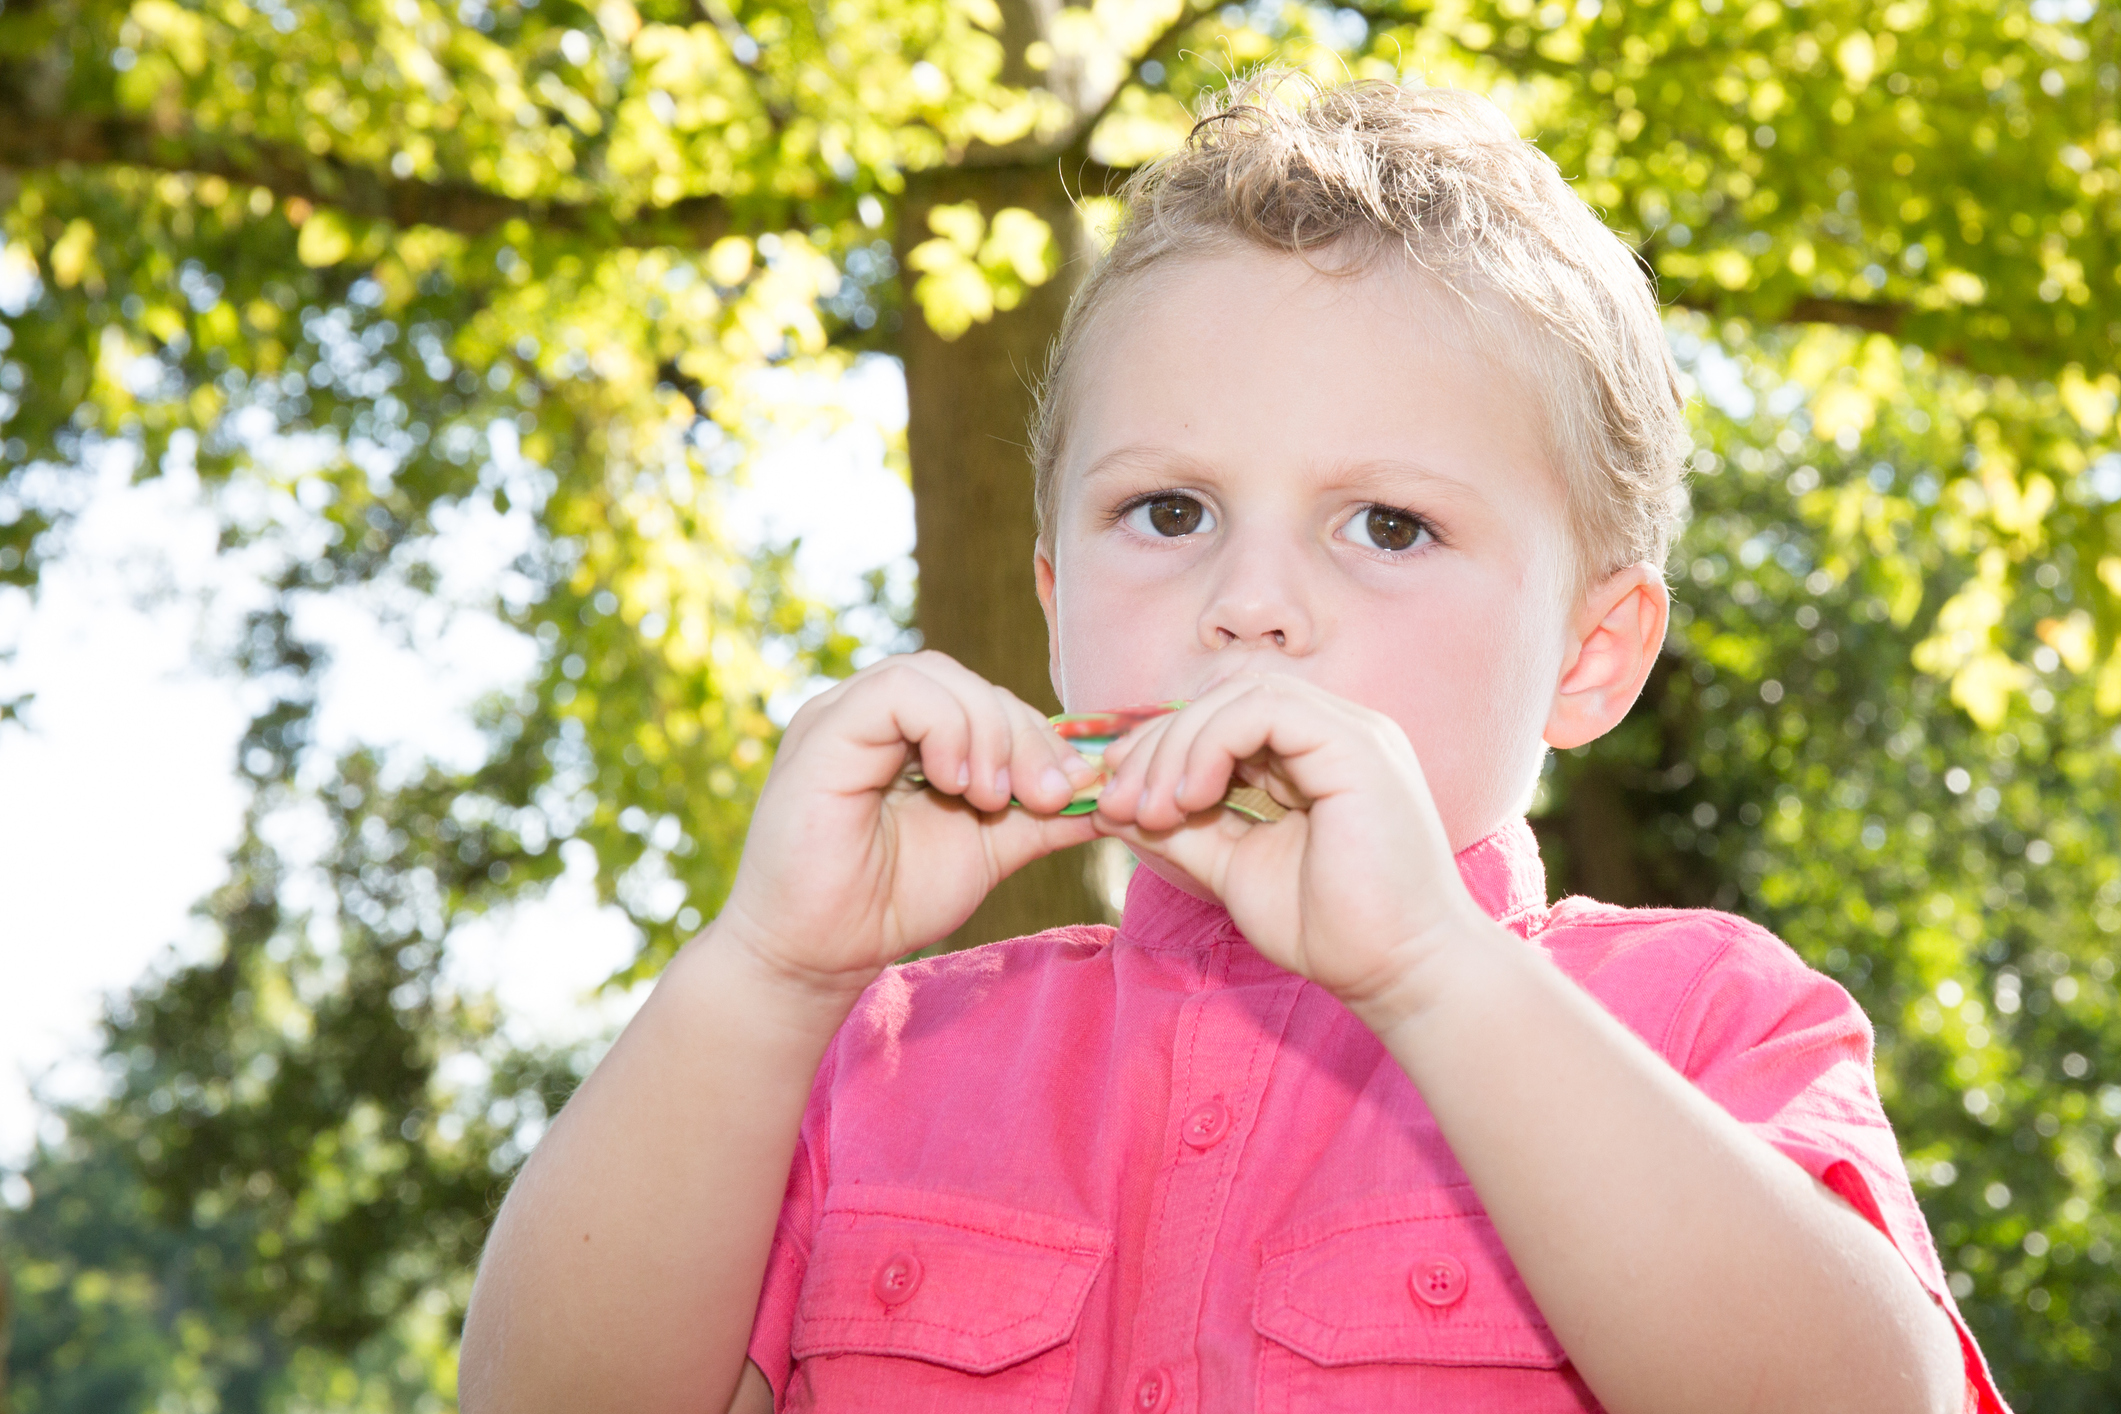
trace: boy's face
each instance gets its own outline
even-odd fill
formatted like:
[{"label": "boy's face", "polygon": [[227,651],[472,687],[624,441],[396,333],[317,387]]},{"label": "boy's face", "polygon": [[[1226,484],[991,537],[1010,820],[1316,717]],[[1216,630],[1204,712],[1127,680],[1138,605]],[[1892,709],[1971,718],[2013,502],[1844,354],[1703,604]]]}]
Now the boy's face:
[{"label": "boy's face", "polygon": [[1050,629],[1055,688],[1070,711],[1193,698],[1222,677],[1244,670],[1283,671],[1395,718],[1414,746],[1455,849],[1471,843],[1522,809],[1581,618],[1560,474],[1551,464],[1541,404],[1521,376],[1484,349],[1457,297],[1388,263],[1356,278],[1319,275],[1296,257],[1250,251],[1177,262],[1137,288],[1091,332],[1058,476],[1055,516],[1035,567]]}]

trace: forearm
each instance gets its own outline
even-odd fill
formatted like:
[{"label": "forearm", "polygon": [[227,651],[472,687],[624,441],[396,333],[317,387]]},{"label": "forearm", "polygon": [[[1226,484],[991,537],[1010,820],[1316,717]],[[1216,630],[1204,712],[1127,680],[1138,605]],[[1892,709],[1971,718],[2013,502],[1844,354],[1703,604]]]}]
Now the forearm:
[{"label": "forearm", "polygon": [[1372,1023],[1427,1101],[1538,1305],[1587,1382],[1614,1414],[1750,1410],[1957,1411],[1963,1385],[1955,1337],[1886,1238],[1701,1093],[1528,944],[1496,926],[1432,961],[1420,1006]]},{"label": "forearm", "polygon": [[681,951],[631,1024],[556,1119],[507,1196],[485,1251],[467,1318],[462,1355],[462,1402],[467,1413],[721,1411],[736,1388],[803,1110],[822,1054],[847,1006],[807,996],[757,964],[748,951],[710,933]]}]

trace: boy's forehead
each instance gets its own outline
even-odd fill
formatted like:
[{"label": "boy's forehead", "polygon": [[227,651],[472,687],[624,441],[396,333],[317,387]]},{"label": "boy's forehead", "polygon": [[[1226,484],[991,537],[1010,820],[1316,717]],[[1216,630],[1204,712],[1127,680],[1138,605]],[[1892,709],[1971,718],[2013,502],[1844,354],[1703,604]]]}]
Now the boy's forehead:
[{"label": "boy's forehead", "polygon": [[1171,261],[1172,268],[1146,271],[1128,299],[1111,302],[1091,335],[1096,351],[1071,397],[1056,490],[1064,497],[1094,489],[1103,481],[1148,473],[1190,480],[1226,469],[1231,460],[1271,460],[1283,477],[1321,487],[1419,484],[1433,492],[1482,488],[1498,459],[1552,467],[1545,415],[1507,324],[1399,258],[1378,257],[1356,273],[1335,273],[1297,256],[1253,250]]},{"label": "boy's forehead", "polygon": [[1128,345],[1184,347],[1187,366],[1230,376],[1274,354],[1296,328],[1314,328],[1323,341],[1353,350],[1362,344],[1442,346],[1457,356],[1509,366],[1516,364],[1527,329],[1522,311],[1478,280],[1449,276],[1403,250],[1383,246],[1359,249],[1345,242],[1297,253],[1244,244],[1169,256],[1124,278],[1123,288],[1107,295],[1085,335],[1106,357]]},{"label": "boy's forehead", "polygon": [[[1511,384],[1529,373],[1524,321],[1516,311],[1476,294],[1467,294],[1398,256],[1380,256],[1346,271],[1297,255],[1252,250],[1176,258],[1131,277],[1125,296],[1107,299],[1085,335],[1088,357],[1078,364],[1075,415],[1110,413],[1115,407],[1153,397],[1163,412],[1218,406],[1268,413],[1307,394],[1339,390],[1351,398],[1373,393],[1381,411],[1389,411],[1396,383],[1432,381],[1440,372],[1459,371]],[[1264,407],[1256,398],[1261,391],[1275,394]]]}]

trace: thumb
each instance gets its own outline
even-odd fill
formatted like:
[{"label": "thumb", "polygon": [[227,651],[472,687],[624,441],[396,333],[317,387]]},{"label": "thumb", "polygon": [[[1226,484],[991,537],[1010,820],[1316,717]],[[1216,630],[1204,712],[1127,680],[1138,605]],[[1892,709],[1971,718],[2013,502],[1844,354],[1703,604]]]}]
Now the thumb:
[{"label": "thumb", "polygon": [[1152,857],[1179,869],[1217,897],[1222,897],[1224,880],[1231,866],[1231,859],[1249,832],[1262,829],[1285,830],[1290,822],[1286,820],[1270,825],[1252,823],[1219,806],[1196,814],[1172,830],[1145,831],[1137,825],[1106,823],[1099,832],[1120,840],[1139,856]]},{"label": "thumb", "polygon": [[1086,843],[1100,835],[1093,812],[1075,816],[1037,815],[1016,806],[982,829],[986,849],[997,883],[1031,862],[1059,850]]}]

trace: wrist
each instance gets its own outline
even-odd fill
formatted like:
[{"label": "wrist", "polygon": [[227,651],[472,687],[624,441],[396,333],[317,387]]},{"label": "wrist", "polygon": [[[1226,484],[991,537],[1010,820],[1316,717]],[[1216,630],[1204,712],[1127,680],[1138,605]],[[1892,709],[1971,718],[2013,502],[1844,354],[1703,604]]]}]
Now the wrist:
[{"label": "wrist", "polygon": [[790,1030],[831,1036],[881,969],[867,968],[851,972],[827,971],[789,962],[787,949],[777,946],[777,939],[751,926],[743,916],[727,910],[679,950],[665,972],[663,984],[683,993],[706,992],[725,1005],[734,994],[763,1021],[769,1019]]},{"label": "wrist", "polygon": [[1376,990],[1360,999],[1344,999],[1344,1004],[1390,1047],[1396,1037],[1415,1034],[1445,1013],[1486,1002],[1474,1000],[1491,992],[1494,973],[1512,963],[1525,945],[1517,935],[1475,909],[1446,920],[1408,943],[1401,950],[1410,961]]}]

